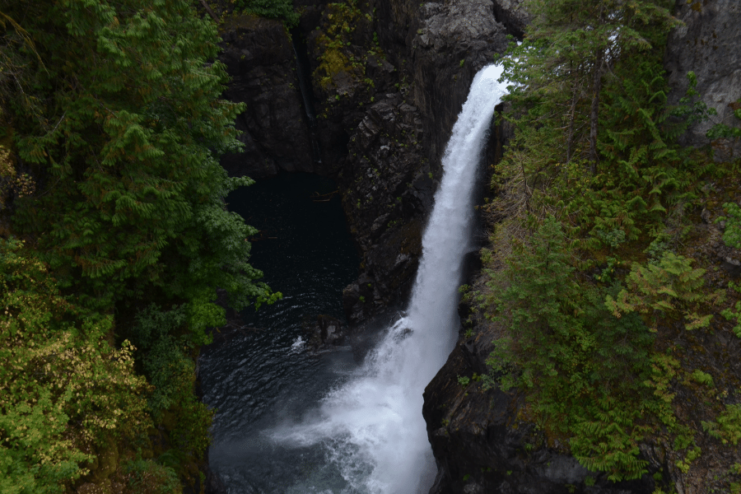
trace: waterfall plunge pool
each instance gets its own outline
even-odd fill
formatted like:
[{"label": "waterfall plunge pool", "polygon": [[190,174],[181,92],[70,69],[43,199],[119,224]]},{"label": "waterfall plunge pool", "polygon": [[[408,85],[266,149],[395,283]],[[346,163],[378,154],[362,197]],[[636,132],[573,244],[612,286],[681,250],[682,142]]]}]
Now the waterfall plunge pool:
[{"label": "waterfall plunge pool", "polygon": [[305,353],[302,342],[308,338],[302,327],[303,319],[326,313],[343,320],[341,290],[357,277],[360,259],[347,227],[338,194],[317,203],[315,197],[336,191],[334,181],[314,175],[298,173],[281,175],[232,192],[227,199],[230,209],[242,215],[247,223],[261,230],[252,244],[251,265],[266,272],[264,280],[276,291],[281,291],[285,297],[273,305],[247,309],[240,315],[248,329],[235,332],[202,350],[199,373],[206,405],[218,410],[212,430],[213,442],[208,453],[211,468],[218,474],[230,494],[255,493],[339,493],[346,490],[347,484],[338,472],[327,466],[326,451],[320,447],[280,447],[265,432],[304,418],[329,391],[347,380],[357,367],[349,347],[318,357]]}]

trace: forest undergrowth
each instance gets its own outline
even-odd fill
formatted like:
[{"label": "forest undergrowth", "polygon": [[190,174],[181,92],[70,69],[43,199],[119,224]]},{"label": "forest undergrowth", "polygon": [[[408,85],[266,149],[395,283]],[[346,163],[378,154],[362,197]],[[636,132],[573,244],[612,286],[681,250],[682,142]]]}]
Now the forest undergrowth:
[{"label": "forest undergrowth", "polygon": [[[484,317],[500,328],[484,384],[523,395],[527,399],[519,418],[537,424],[543,446],[564,448],[589,470],[617,482],[653,475],[657,493],[672,492],[677,478],[706,492],[741,492],[741,396],[739,392],[741,341],[741,287],[721,257],[739,252],[741,224],[739,162],[715,162],[713,149],[737,137],[740,129],[719,124],[710,131],[706,149],[684,148],[678,141],[689,126],[712,117],[714,112],[699,101],[694,74],[687,74],[691,88],[678,105],[670,106],[663,58],[668,32],[679,24],[671,15],[672,2],[660,0],[614,1],[533,0],[526,3],[533,19],[521,44],[513,43],[505,59],[505,78],[512,83],[501,122],[515,131],[492,178],[493,199],[485,206],[491,244],[481,252],[486,276],[467,296]],[[650,463],[651,454],[667,468]]]}]

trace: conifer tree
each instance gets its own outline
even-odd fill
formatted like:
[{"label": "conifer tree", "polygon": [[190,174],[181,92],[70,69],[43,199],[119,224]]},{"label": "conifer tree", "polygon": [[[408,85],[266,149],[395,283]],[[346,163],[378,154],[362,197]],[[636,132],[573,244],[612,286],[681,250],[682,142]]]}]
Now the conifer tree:
[{"label": "conifer tree", "polygon": [[[115,303],[145,295],[160,301],[187,302],[191,328],[198,333],[207,326],[219,324],[223,311],[212,303],[217,285],[227,290],[235,307],[271,299],[268,287],[256,281],[262,274],[248,264],[250,228],[235,214],[227,212],[222,200],[233,187],[250,183],[248,179],[229,179],[217,161],[219,154],[238,146],[233,121],[242,106],[219,99],[227,75],[222,64],[213,61],[217,53],[217,27],[210,18],[200,18],[189,0],[43,0],[38,2],[12,1],[3,8],[3,15],[16,20],[37,51],[17,50],[28,86],[6,85],[3,127],[13,134],[18,162],[33,169],[40,185],[37,195],[14,204],[16,230],[34,238],[64,288],[79,294],[89,306],[109,311]],[[24,97],[36,103],[37,111],[29,113]]]},{"label": "conifer tree", "polygon": [[599,158],[598,142],[600,95],[605,75],[610,73],[617,61],[634,53],[650,49],[676,21],[670,14],[671,1],[665,0],[637,0],[628,2],[619,0],[531,0],[526,3],[533,20],[528,29],[525,41],[515,52],[513,59],[507,64],[507,79],[520,84],[513,88],[512,101],[530,109],[526,125],[547,123],[560,130],[557,143],[567,162],[576,157],[589,159],[593,173]]}]

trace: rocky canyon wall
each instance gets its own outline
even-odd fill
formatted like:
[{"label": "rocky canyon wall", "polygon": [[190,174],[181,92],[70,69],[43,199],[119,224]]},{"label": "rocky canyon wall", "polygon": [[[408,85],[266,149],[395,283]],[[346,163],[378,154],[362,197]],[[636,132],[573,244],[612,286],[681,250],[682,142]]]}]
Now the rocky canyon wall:
[{"label": "rocky canyon wall", "polygon": [[[336,4],[302,0],[297,6],[302,15],[299,27],[288,33],[279,22],[232,14],[223,26],[224,51],[221,57],[233,79],[224,96],[248,105],[236,124],[243,131],[244,153],[224,157],[223,164],[231,174],[264,178],[282,171],[306,171],[336,178],[350,227],[363,256],[362,275],[344,291],[345,313],[353,324],[367,319],[389,305],[403,301],[413,281],[421,251],[421,234],[441,174],[440,158],[475,73],[506,49],[508,28],[497,21],[492,0],[465,0],[449,3],[373,0],[351,4]],[[309,119],[300,89],[292,41],[307,49],[306,79],[311,83],[310,94],[315,120]],[[497,10],[507,15],[507,25],[516,26],[523,21],[517,2],[510,2],[514,8]]]},{"label": "rocky canyon wall", "polygon": [[[669,96],[669,103],[676,103],[686,92],[689,84],[686,77],[689,71],[695,72],[698,82],[697,89],[703,102],[717,111],[717,115],[692,127],[682,139],[684,145],[701,146],[708,144],[707,133],[717,122],[732,126],[739,125],[733,111],[741,109],[741,3],[736,0],[678,0],[675,13],[676,17],[683,22],[682,26],[674,30],[670,37],[666,52],[665,63],[672,91]],[[738,140],[718,139],[712,143],[717,160],[727,161],[741,157],[741,144]]]}]

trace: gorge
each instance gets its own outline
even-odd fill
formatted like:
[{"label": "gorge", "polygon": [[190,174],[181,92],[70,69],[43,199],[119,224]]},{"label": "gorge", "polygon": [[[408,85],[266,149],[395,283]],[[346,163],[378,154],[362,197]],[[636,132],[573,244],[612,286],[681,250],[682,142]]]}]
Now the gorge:
[{"label": "gorge", "polygon": [[[421,251],[421,230],[432,207],[432,193],[440,186],[442,149],[474,72],[504,51],[507,34],[520,38],[530,20],[520,2],[465,2],[447,4],[396,2],[343,7],[305,3],[300,26],[291,34],[306,39],[317,117],[314,130],[323,151],[321,162],[299,165],[299,157],[281,157],[285,151],[271,144],[266,123],[280,115],[270,110],[244,127],[270,159],[274,170],[311,169],[315,173],[337,177],[348,222],[363,257],[360,277],[344,291],[344,306],[348,321],[361,335],[374,316],[409,296]],[[486,361],[497,333],[480,322],[467,322],[445,366],[425,390],[424,416],[435,455],[438,473],[431,492],[557,492],[592,481],[587,470],[557,442],[534,453],[524,453],[522,447],[532,429],[512,427],[522,399],[497,391],[471,393],[459,384],[459,377],[487,375]],[[246,41],[249,36],[277,36],[278,27],[263,20],[258,27],[233,28],[227,33],[224,60],[229,65],[249,50],[252,67],[265,67],[265,44]],[[295,85],[297,78],[286,71],[273,73],[270,85],[265,78],[252,102],[253,111],[270,100],[300,114],[301,100],[272,96],[282,84]],[[717,12],[735,12],[734,7],[722,4],[705,6],[701,12],[686,6],[678,6],[678,15],[691,25],[712,26]],[[506,121],[492,127],[484,161],[488,165],[496,164],[513,130]],[[603,479],[586,492],[653,492],[653,480],[613,483]],[[276,173],[257,163],[255,152],[246,152],[240,170],[254,176]],[[685,89],[681,72],[674,73],[672,98],[676,101]],[[727,104],[738,98],[734,84],[724,81],[721,92]],[[320,420],[304,439],[308,444],[322,439]],[[669,68],[673,62],[685,64],[692,55],[687,52],[666,60]],[[280,437],[297,439],[302,430],[298,425]],[[464,319],[476,313],[467,302],[459,310]],[[232,64],[232,76],[243,77],[249,72]],[[343,429],[342,419],[326,422]],[[286,42],[273,42],[270,49],[287,46]],[[343,40],[339,48],[328,41],[334,38]],[[273,53],[270,64],[282,59]],[[712,84],[708,75],[699,84]],[[678,46],[672,37],[669,51]],[[732,34],[726,43],[737,43]],[[487,166],[487,180],[493,170]]]},{"label": "gorge", "polygon": [[0,492],[16,494],[690,494],[741,493],[741,14],[739,0],[251,0],[7,0],[0,7],[0,362]]}]

